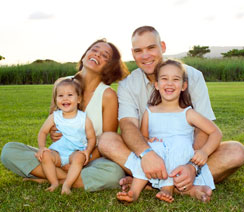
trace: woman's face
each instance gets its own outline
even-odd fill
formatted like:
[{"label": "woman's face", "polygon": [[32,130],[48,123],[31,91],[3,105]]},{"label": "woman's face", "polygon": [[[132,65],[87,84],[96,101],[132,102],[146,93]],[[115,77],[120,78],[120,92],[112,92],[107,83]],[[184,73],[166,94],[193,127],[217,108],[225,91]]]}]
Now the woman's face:
[{"label": "woman's face", "polygon": [[82,61],[83,62],[83,66],[88,69],[95,70],[100,72],[109,61],[111,60],[113,52],[109,44],[102,42],[100,42],[93,45],[90,50],[88,50],[85,56]]}]

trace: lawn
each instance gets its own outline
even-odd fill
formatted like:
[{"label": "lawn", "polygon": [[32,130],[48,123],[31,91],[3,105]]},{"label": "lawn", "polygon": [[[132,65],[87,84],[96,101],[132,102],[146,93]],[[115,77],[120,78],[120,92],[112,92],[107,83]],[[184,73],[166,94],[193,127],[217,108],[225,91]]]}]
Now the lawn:
[{"label": "lawn", "polygon": [[[70,196],[60,196],[61,188],[52,193],[45,192],[46,184],[39,185],[32,182],[23,182],[21,178],[4,168],[0,162],[0,211],[86,211],[189,211],[244,211],[244,166],[222,183],[216,185],[211,202],[207,204],[194,200],[187,196],[175,196],[175,200],[171,205],[160,201],[155,198],[156,191],[143,191],[138,202],[128,205],[122,204],[116,200],[117,189],[94,192],[86,192],[80,189],[74,189]],[[40,127],[48,115],[49,107],[51,100],[51,95],[52,85],[20,85],[16,86],[0,86],[0,152],[4,144],[10,141],[19,141],[33,146],[37,146],[37,135]],[[213,109],[217,118],[217,124],[223,132],[223,140],[236,140],[241,141],[244,145],[244,82],[228,82],[226,83],[218,82],[207,83],[212,104]],[[114,84],[114,89],[118,86]],[[50,139],[47,140],[50,144]]]}]

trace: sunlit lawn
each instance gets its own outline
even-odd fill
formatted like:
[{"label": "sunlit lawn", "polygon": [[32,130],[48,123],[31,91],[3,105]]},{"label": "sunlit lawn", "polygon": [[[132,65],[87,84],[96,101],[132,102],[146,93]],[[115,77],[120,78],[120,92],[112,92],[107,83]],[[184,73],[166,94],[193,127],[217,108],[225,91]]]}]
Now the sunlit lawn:
[{"label": "sunlit lawn", "polygon": [[[192,199],[189,197],[175,196],[175,201],[171,204],[161,202],[155,198],[156,191],[143,191],[138,202],[128,205],[124,205],[117,201],[115,197],[118,190],[108,190],[90,193],[79,189],[73,189],[71,196],[60,196],[60,188],[52,193],[44,192],[48,184],[40,185],[30,182],[22,182],[21,178],[4,168],[0,163],[0,211],[149,211],[147,212],[156,211],[244,211],[244,166],[224,182],[218,185],[209,204],[205,204]],[[4,144],[10,141],[19,141],[33,146],[37,146],[37,135],[40,127],[48,115],[49,107],[51,100],[52,85],[22,85],[18,86],[0,86],[0,152]],[[217,118],[216,122],[223,132],[223,140],[237,140],[244,143],[244,82],[230,82],[228,83],[208,83],[209,92],[213,109]],[[116,84],[113,88],[117,88]]]}]

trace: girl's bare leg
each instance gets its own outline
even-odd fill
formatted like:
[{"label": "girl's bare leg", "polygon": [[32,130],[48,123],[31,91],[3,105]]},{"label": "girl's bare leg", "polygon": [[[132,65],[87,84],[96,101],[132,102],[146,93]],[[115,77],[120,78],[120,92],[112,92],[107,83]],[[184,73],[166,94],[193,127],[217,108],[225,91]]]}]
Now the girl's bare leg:
[{"label": "girl's bare leg", "polygon": [[70,162],[71,164],[68,172],[67,177],[63,184],[61,194],[70,194],[71,192],[71,190],[70,190],[73,184],[76,180],[80,174],[81,171],[85,161],[85,156],[82,152],[78,151],[77,151],[73,153],[72,154],[70,157]]},{"label": "girl's bare leg", "polygon": [[163,187],[159,190],[161,191],[156,194],[156,198],[160,199],[158,200],[163,200],[170,203],[174,200],[173,196],[174,186],[167,186]]},{"label": "girl's bare leg", "polygon": [[124,191],[120,192],[117,193],[117,199],[123,201],[129,202],[133,202],[137,200],[138,199],[141,192],[146,185],[148,181],[146,180],[139,179],[137,178],[133,178],[133,180],[129,191],[128,192]]},{"label": "girl's bare leg", "polygon": [[46,176],[51,185],[51,186],[46,189],[48,191],[53,191],[59,186],[59,182],[57,176],[56,170],[56,166],[60,166],[61,161],[58,153],[54,151],[48,152],[50,151],[44,151],[43,153],[43,157],[41,163],[41,165]]}]

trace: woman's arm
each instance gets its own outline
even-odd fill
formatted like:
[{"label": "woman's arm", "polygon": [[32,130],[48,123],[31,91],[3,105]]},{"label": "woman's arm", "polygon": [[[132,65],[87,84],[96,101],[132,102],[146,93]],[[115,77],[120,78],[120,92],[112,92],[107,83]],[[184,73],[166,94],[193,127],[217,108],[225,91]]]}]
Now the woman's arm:
[{"label": "woman's arm", "polygon": [[116,132],[117,132],[118,126],[118,101],[116,92],[113,89],[109,88],[105,90],[103,96],[102,106],[103,128],[103,132],[111,131]]}]

